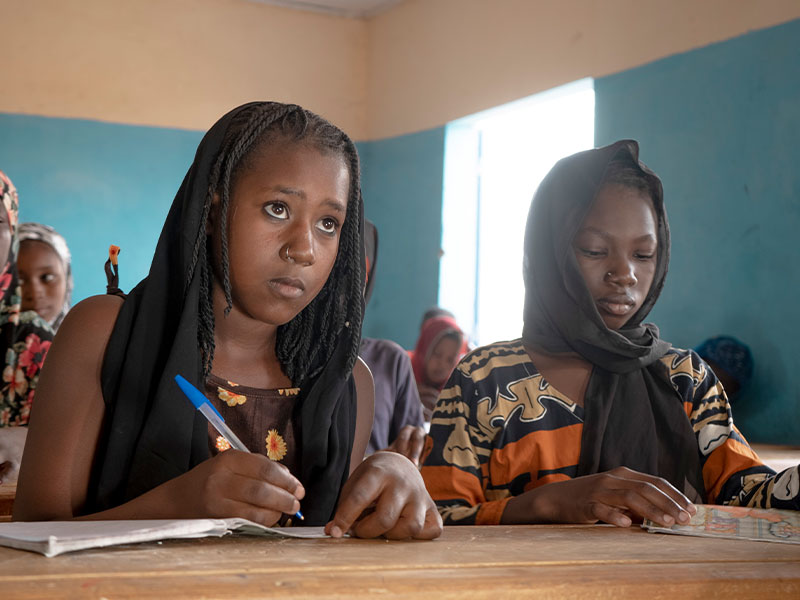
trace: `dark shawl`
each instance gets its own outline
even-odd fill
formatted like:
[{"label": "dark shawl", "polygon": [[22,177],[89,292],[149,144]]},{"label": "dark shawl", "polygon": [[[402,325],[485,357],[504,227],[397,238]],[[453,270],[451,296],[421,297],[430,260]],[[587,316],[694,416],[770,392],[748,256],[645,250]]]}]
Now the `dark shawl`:
[{"label": "dark shawl", "polygon": [[[695,502],[703,495],[704,489],[696,439],[680,398],[668,379],[667,370],[659,360],[671,346],[660,338],[656,325],[641,323],[655,303],[663,287],[669,263],[670,237],[661,183],[657,176],[638,160],[638,144],[630,139],[608,146],[575,154],[559,161],[541,183],[535,195],[527,221],[524,257],[525,299],[523,340],[530,346],[552,353],[576,353],[594,365],[584,402],[585,417],[578,471],[578,476],[605,471],[620,466],[663,477]],[[640,169],[648,180],[657,220],[658,254],[653,284],[642,306],[624,327],[616,331],[606,327],[585,284],[572,249],[572,241],[594,201],[603,181],[608,164],[615,158],[629,161]]]},{"label": "dark shawl", "polygon": [[[186,282],[199,229],[212,166],[220,150],[229,124],[245,104],[224,116],[206,133],[171,207],[156,248],[149,275],[133,289],[124,302],[109,341],[100,379],[107,411],[85,512],[95,512],[119,505],[183,473],[208,458],[207,422],[183,395],[173,379],[179,373],[200,389],[204,389],[198,334],[200,269],[195,269],[191,281]],[[301,387],[300,412],[302,473],[296,473],[307,491],[302,507],[306,525],[322,525],[332,516],[342,484],[347,478],[355,428],[356,402],[354,382],[346,368],[349,347],[343,334],[331,357],[312,381],[292,382]],[[357,219],[363,249],[363,213],[359,191]]]}]

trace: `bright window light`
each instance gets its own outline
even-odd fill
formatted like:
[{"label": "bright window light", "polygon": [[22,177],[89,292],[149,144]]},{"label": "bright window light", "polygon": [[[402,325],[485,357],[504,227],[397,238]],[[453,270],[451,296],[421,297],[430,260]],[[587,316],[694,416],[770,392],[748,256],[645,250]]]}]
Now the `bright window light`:
[{"label": "bright window light", "polygon": [[559,158],[593,147],[594,131],[594,92],[592,79],[585,79],[453,122],[446,127],[443,205],[442,257],[440,267],[439,305],[452,311],[476,346],[521,336],[524,289],[522,278],[523,237],[530,202],[540,181]]}]

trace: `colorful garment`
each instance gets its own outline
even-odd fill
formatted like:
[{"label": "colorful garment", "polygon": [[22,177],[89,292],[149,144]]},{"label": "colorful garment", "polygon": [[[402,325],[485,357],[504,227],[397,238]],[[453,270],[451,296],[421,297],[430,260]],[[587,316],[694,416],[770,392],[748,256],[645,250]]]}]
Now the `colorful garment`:
[{"label": "colorful garment", "polygon": [[10,179],[0,170],[0,190],[4,213],[0,227],[10,227],[10,244],[7,258],[0,257],[4,264],[0,277],[0,350],[3,361],[2,384],[0,391],[0,427],[27,425],[40,371],[53,338],[53,331],[34,311],[20,311],[21,295],[16,266],[16,259],[19,243],[17,233],[19,201],[16,189]]},{"label": "colorful garment", "polygon": [[[547,383],[531,361],[521,340],[497,343],[477,349],[462,360],[440,396],[432,421],[421,471],[427,487],[438,506],[446,524],[499,524],[508,499],[543,485],[576,477],[586,411]],[[797,465],[778,474],[761,462],[733,423],[727,398],[712,370],[692,351],[671,349],[659,359],[675,392],[675,403],[681,403],[696,438],[696,453],[702,467],[705,503],[800,509],[800,476]]]},{"label": "colorful garment", "polygon": [[56,254],[62,263],[65,279],[65,292],[63,305],[54,319],[49,324],[53,330],[57,330],[70,308],[74,284],[71,266],[71,255],[65,239],[50,226],[32,222],[21,223],[18,230],[18,238],[20,243],[24,241],[37,241],[47,244]]}]

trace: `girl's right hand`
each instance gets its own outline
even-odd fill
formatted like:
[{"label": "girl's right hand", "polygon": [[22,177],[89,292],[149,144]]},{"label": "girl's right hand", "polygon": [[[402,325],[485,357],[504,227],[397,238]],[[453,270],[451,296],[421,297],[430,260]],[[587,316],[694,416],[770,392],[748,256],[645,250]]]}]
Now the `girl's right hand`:
[{"label": "girl's right hand", "polygon": [[690,516],[696,514],[696,508],[685,496],[664,479],[622,467],[610,471],[547,484],[510,499],[502,517],[502,523],[540,523],[547,522],[570,523],[593,523],[600,521],[622,527],[629,527],[634,519],[638,521],[645,518],[668,527],[678,523],[684,524],[689,522]]},{"label": "girl's right hand", "polygon": [[285,514],[293,515],[300,510],[300,501],[306,492],[301,484],[284,465],[273,461],[262,455],[229,449],[203,462],[184,474],[164,484],[170,488],[169,493],[184,518],[217,518],[240,517],[271,527]]}]

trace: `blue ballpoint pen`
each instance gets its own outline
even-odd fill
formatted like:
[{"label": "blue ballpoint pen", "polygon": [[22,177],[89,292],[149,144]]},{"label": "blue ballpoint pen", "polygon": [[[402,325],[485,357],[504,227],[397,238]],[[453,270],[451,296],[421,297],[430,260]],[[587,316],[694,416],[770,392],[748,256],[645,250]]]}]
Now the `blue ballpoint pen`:
[{"label": "blue ballpoint pen", "polygon": [[[230,428],[226,424],[224,420],[218,411],[209,401],[207,397],[192,384],[180,375],[175,375],[175,380],[182,391],[195,407],[209,422],[231,445],[231,447],[244,452],[250,452],[249,450]],[[302,514],[299,510],[294,516],[298,519],[305,520]]]}]

